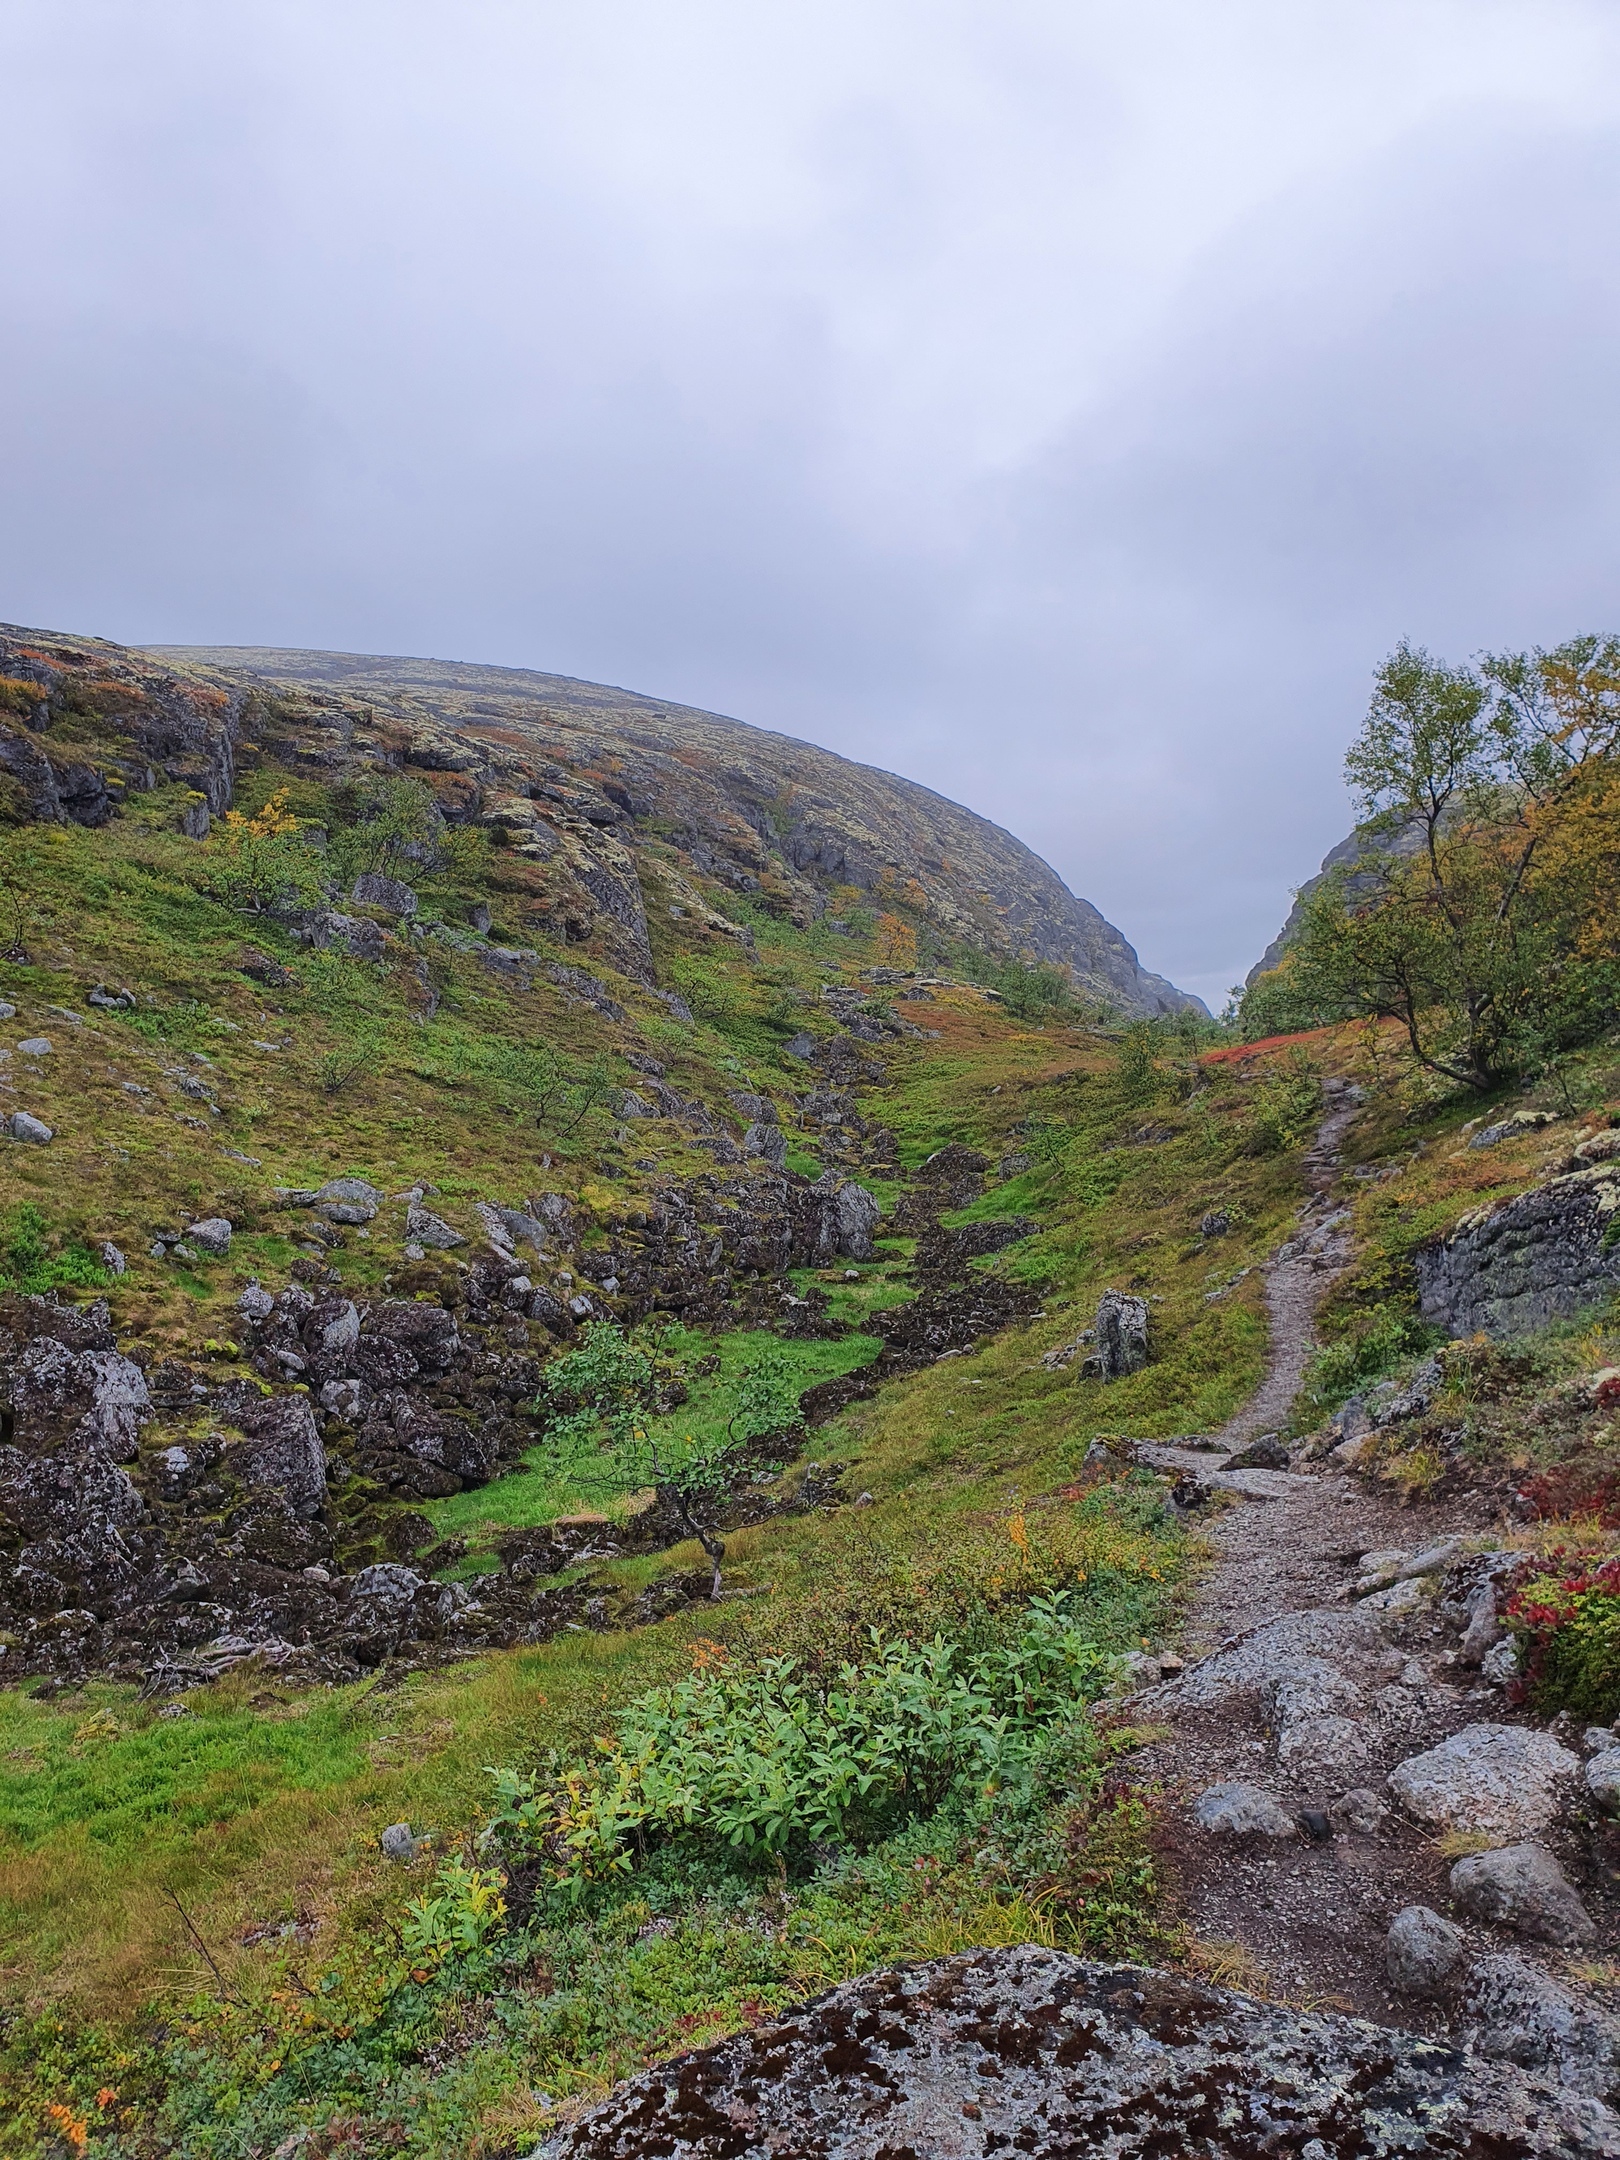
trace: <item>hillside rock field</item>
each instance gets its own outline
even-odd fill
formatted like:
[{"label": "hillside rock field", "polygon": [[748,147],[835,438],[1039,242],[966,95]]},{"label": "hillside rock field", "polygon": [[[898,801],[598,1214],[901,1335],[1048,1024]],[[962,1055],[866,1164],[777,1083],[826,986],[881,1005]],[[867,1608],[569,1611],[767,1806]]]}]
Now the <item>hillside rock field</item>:
[{"label": "hillside rock field", "polygon": [[135,652],[88,639],[6,630],[0,663],[0,2146],[4,2160],[501,2160],[781,2155],[1489,2156],[1620,2153],[1620,1328],[1615,1309],[1620,1043],[1596,1039],[1543,1082],[1474,1100],[1402,1069],[1394,1030],[1357,1023],[1244,1042],[1138,965],[1127,943],[1010,836],[913,784],[709,714],[520,670],[251,649]]}]

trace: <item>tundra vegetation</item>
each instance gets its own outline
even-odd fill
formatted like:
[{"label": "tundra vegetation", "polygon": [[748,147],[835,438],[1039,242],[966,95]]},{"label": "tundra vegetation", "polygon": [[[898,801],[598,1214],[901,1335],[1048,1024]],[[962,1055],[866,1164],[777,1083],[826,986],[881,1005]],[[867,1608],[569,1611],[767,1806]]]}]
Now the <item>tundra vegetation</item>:
[{"label": "tundra vegetation", "polygon": [[[1464,773],[1437,813],[1425,869],[1392,852],[1373,886],[1323,903],[1338,952],[1372,936],[1366,913],[1409,912],[1411,1012],[1363,978],[1292,960],[1243,1019],[1289,1040],[1111,1012],[1059,971],[951,941],[897,878],[804,919],[713,877],[674,837],[650,840],[640,875],[689,897],[647,909],[660,1001],[601,948],[537,928],[534,863],[483,830],[451,829],[408,773],[329,785],[278,745],[274,713],[240,762],[233,820],[187,839],[185,789],[136,786],[102,825],[15,823],[0,838],[0,995],[56,1041],[17,1094],[59,1137],[0,1157],[4,1294],[107,1299],[120,1337],[218,1387],[243,1373],[242,1288],[313,1271],[352,1298],[458,1299],[456,1260],[408,1262],[388,1214],[319,1253],[275,1192],[360,1174],[386,1195],[417,1191],[473,1246],[484,1207],[551,1186],[575,1209],[583,1254],[715,1158],[693,1123],[623,1114],[648,1066],[729,1132],[738,1093],[777,1105],[789,1170],[816,1178],[834,1157],[828,1127],[797,1111],[818,1080],[800,1037],[831,1038],[841,997],[873,1020],[859,1113],[894,1144],[858,1169],[884,1210],[869,1259],[795,1268],[783,1288],[827,1326],[649,1313],[536,1344],[531,1447],[492,1479],[423,1503],[443,1578],[477,1590],[511,1537],[572,1517],[616,1528],[663,1504],[671,1537],[582,1559],[556,1579],[591,1592],[598,1619],[465,1661],[390,1666],[358,1684],[298,1689],[250,1663],[173,1698],[112,1679],[0,1689],[1,2153],[255,2160],[286,2154],[514,2155],[608,2082],[886,1961],[1018,1941],[1167,1961],[1206,1955],[1178,1926],[1156,1837],[1164,1795],[1128,1770],[1137,1734],[1117,1701],[1127,1658],[1168,1647],[1198,1554],[1160,1478],[1131,1464],[1129,1441],[1214,1429],[1253,1391],[1266,1356],[1261,1263],[1290,1234],[1328,1078],[1364,1090],[1345,1165],[1358,1259],[1332,1295],[1296,1422],[1312,1430],[1353,1393],[1404,1379],[1437,1347],[1417,1308],[1413,1252],[1472,1208],[1518,1190],[1620,1101],[1602,935],[1582,909],[1604,875],[1589,820],[1608,783],[1573,734],[1529,757],[1565,697],[1605,713],[1601,650],[1463,681],[1409,654],[1385,683],[1368,783],[1399,764],[1385,737],[1452,743]],[[1445,1344],[1434,1412],[1381,1438],[1365,1474],[1415,1494],[1461,1479],[1531,1496],[1516,1609],[1539,1701],[1614,1714],[1620,1471],[1593,1379],[1620,1358],[1614,1320],[1596,1312],[1517,1344]],[[949,1290],[987,1281],[1021,1294],[1013,1321],[811,1419],[803,1408],[877,1361],[928,1271]],[[1487,887],[1531,944],[1527,895],[1559,894],[1558,1000],[1495,988],[1469,1005],[1481,945],[1432,928]],[[299,940],[296,920],[372,873],[409,886],[420,935],[387,925],[358,953]],[[1106,1385],[1071,1352],[1108,1287],[1149,1301],[1150,1362]],[[976,1150],[975,1195],[929,1219],[907,1210],[941,1149]],[[211,1213],[236,1226],[228,1256],[159,1257],[154,1231]],[[1556,1121],[1471,1148],[1484,1115],[1523,1101]],[[1515,884],[1485,812],[1534,845]],[[1444,880],[1426,916],[1405,876]],[[368,1518],[407,1510],[368,1490]]]}]

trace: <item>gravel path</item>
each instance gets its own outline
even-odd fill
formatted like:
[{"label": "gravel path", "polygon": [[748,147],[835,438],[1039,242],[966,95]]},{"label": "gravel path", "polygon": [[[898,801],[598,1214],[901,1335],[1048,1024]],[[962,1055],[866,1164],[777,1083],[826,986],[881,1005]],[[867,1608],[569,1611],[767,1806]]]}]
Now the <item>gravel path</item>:
[{"label": "gravel path", "polygon": [[[1372,1829],[1354,1830],[1335,1807],[1349,1788],[1378,1792],[1395,1764],[1471,1723],[1519,1715],[1449,1653],[1454,1640],[1424,1612],[1393,1622],[1348,1600],[1361,1554],[1391,1548],[1413,1553],[1448,1534],[1488,1528],[1481,1508],[1410,1506],[1334,1468],[1226,1471],[1228,1455],[1284,1425],[1314,1346],[1313,1316],[1324,1292],[1351,1257],[1348,1210],[1334,1202],[1341,1142],[1357,1107],[1353,1093],[1335,1089],[1307,1165],[1312,1190],[1297,1231],[1267,1268],[1271,1347],[1267,1377],[1246,1407],[1202,1447],[1139,1445],[1140,1459],[1212,1486],[1224,1508],[1205,1532],[1213,1554],[1186,1619],[1187,1675],[1133,1698],[1130,1713],[1165,1735],[1121,1765],[1130,1784],[1158,1785],[1164,1794],[1161,1851],[1180,1915],[1233,1984],[1268,1988],[1298,2004],[1331,2006],[1418,2030],[1447,2030],[1453,2011],[1392,1993],[1383,1948],[1394,1913],[1413,1902],[1449,1911],[1449,1859],[1429,1835],[1391,1810]],[[1229,1781],[1263,1788],[1301,1827],[1290,1837],[1218,1835],[1198,1827],[1191,1810],[1200,1792]],[[1348,1721],[1319,1720],[1307,1745],[1288,1750],[1278,1709],[1277,1684],[1302,1669],[1324,1677],[1351,1697]],[[1469,1931],[1478,1954],[1505,1947],[1489,1930]]]}]

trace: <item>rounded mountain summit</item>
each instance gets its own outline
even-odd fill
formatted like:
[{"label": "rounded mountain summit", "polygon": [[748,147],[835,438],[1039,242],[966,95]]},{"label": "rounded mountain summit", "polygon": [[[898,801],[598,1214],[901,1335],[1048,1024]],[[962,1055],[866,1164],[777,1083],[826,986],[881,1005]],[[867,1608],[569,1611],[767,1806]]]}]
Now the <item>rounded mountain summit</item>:
[{"label": "rounded mountain summit", "polygon": [[949,938],[1001,955],[1068,967],[1082,989],[1129,1016],[1203,1010],[1199,1000],[1143,968],[1127,939],[1027,846],[988,820],[914,782],[776,732],[634,692],[536,671],[416,658],[255,647],[120,647],[99,639],[0,627],[6,672],[40,678],[40,712],[0,716],[0,763],[40,799],[33,814],[97,823],[115,807],[78,771],[57,773],[55,712],[71,677],[91,686],[69,702],[95,708],[106,731],[174,780],[189,779],[217,814],[230,803],[237,750],[250,744],[287,769],[333,779],[378,761],[419,774],[451,822],[476,822],[544,870],[556,893],[555,928],[564,941],[595,937],[630,974],[651,979],[646,908],[706,907],[681,867],[799,920],[838,916],[836,887],[896,903]]}]

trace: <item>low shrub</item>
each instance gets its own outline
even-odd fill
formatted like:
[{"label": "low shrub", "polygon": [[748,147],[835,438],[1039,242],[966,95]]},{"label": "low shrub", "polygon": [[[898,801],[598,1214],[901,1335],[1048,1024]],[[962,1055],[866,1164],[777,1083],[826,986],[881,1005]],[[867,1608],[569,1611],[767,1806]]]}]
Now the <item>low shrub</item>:
[{"label": "low shrub", "polygon": [[916,1815],[933,1812],[963,1780],[987,1796],[1029,1779],[1040,1738],[1103,1690],[1114,1663],[1078,1625],[1067,1592],[1032,1599],[1016,1638],[973,1655],[940,1634],[922,1644],[872,1634],[867,1657],[822,1682],[789,1657],[731,1658],[717,1646],[699,1645],[700,1663],[689,1679],[642,1695],[619,1716],[614,1733],[598,1742],[603,1759],[545,1780],[497,1770],[496,1831],[541,1858],[556,1882],[573,1888],[632,1869],[637,1852],[656,1841],[689,1836],[751,1855],[802,1854],[821,1842],[870,1844]]},{"label": "low shrub", "polygon": [[90,1249],[78,1241],[69,1241],[52,1249],[48,1221],[38,1206],[24,1201],[9,1211],[0,1234],[0,1290],[36,1295],[60,1288],[99,1289],[109,1287],[113,1277]]},{"label": "low shrub", "polygon": [[1567,1574],[1542,1573],[1525,1582],[1509,1602],[1503,1617],[1519,1642],[1522,1672],[1519,1692],[1541,1712],[1567,1711],[1604,1726],[1620,1715],[1620,1557],[1577,1568]]},{"label": "low shrub", "polygon": [[1360,1390],[1393,1374],[1403,1360],[1432,1347],[1442,1336],[1412,1311],[1385,1303],[1357,1313],[1352,1331],[1315,1354],[1306,1372],[1305,1391],[1309,1403],[1322,1414],[1331,1412]]}]

